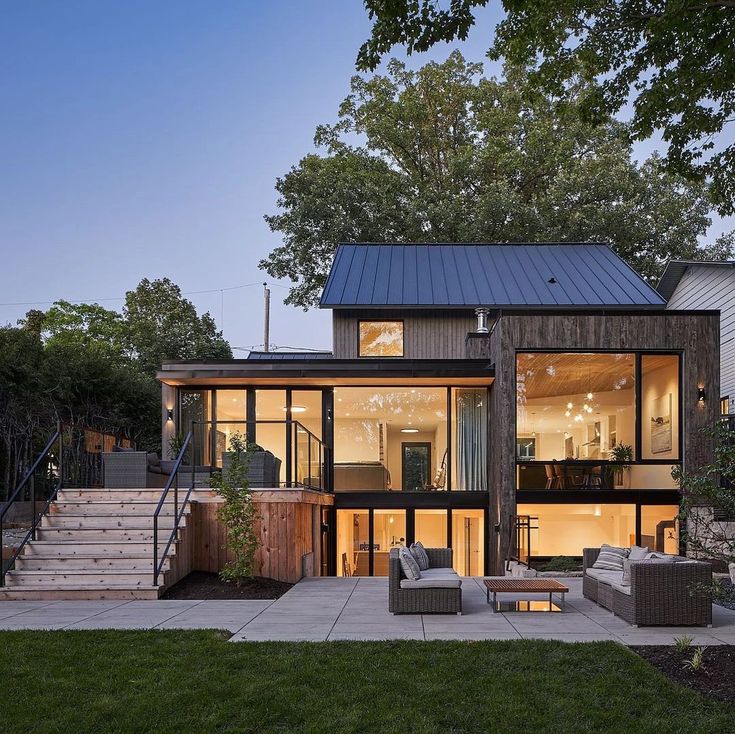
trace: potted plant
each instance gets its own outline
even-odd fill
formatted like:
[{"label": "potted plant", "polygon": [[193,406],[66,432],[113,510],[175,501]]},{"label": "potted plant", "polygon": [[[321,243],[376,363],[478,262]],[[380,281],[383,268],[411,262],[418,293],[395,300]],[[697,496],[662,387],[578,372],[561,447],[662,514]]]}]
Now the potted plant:
[{"label": "potted plant", "polygon": [[616,487],[621,487],[628,488],[629,482],[630,463],[633,461],[633,451],[632,446],[620,443],[611,448],[609,452],[609,456],[610,462],[614,464],[614,482]]}]

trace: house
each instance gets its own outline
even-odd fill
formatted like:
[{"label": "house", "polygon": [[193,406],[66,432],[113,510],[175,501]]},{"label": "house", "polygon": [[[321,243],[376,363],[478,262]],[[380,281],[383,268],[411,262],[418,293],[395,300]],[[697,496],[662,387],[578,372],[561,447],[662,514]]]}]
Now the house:
[{"label": "house", "polygon": [[[678,548],[678,488],[670,476],[673,465],[691,469],[709,458],[711,446],[699,429],[713,423],[719,411],[719,312],[673,307],[604,244],[340,244],[319,304],[333,313],[332,353],[252,354],[249,359],[217,362],[171,361],[161,366],[163,446],[175,435],[192,432],[198,465],[221,467],[230,434],[240,432],[263,450],[276,489],[262,488],[276,498],[299,493],[313,503],[306,555],[311,573],[385,576],[390,548],[418,539],[429,546],[453,546],[457,571],[470,576],[501,572],[507,557],[579,556],[584,546],[644,544],[668,552]],[[272,529],[263,535],[269,559],[292,540]]]},{"label": "house", "polygon": [[658,285],[657,290],[667,303],[667,308],[674,310],[720,310],[720,405],[722,414],[729,414],[735,411],[735,261],[715,262],[704,262],[672,260],[667,265]]}]

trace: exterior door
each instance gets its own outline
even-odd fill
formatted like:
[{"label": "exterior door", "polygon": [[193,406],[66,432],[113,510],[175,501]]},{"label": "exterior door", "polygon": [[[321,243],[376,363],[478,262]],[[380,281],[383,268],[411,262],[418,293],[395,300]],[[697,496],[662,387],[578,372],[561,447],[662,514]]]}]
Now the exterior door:
[{"label": "exterior door", "polygon": [[431,482],[431,444],[427,442],[402,442],[402,487],[404,491],[414,491],[422,489]]}]

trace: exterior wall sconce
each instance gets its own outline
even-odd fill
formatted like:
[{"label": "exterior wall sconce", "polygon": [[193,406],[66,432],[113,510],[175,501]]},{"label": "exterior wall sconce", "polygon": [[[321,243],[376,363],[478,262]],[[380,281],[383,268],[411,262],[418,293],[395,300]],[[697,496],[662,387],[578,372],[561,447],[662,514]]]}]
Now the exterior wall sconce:
[{"label": "exterior wall sconce", "polygon": [[706,395],[704,387],[700,386],[699,388],[698,386],[698,403],[703,406],[706,400]]},{"label": "exterior wall sconce", "polygon": [[173,409],[168,409],[167,412],[167,421],[172,422],[174,418],[174,413]]}]

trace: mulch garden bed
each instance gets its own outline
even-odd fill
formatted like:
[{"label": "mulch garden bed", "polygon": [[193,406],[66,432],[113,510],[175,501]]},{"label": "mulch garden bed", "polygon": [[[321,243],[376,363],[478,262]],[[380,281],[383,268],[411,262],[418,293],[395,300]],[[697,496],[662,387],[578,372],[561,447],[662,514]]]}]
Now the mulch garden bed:
[{"label": "mulch garden bed", "polygon": [[672,679],[706,696],[722,701],[735,702],[735,646],[726,645],[708,646],[704,654],[704,669],[693,671],[684,667],[684,662],[692,657],[696,646],[692,646],[685,652],[680,652],[671,646],[639,646],[631,648],[637,653]]},{"label": "mulch garden bed", "polygon": [[291,589],[293,584],[282,582],[269,578],[257,577],[243,581],[240,586],[222,581],[217,574],[197,571],[190,574],[166,591],[163,598],[168,599],[195,600],[248,600],[277,599]]}]

